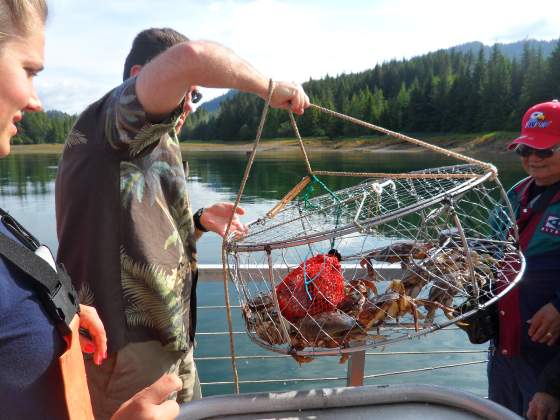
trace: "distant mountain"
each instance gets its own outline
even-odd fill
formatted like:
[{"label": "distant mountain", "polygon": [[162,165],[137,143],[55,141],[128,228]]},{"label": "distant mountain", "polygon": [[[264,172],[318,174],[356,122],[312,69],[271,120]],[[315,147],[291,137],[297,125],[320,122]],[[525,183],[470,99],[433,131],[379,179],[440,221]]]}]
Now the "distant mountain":
[{"label": "distant mountain", "polygon": [[[506,44],[500,43],[496,43],[501,53],[511,60],[514,58],[518,60],[522,57],[524,46],[527,45],[533,49],[541,49],[544,58],[548,58],[558,44],[558,40],[547,41],[535,40],[530,39]],[[493,46],[488,46],[478,41],[463,44],[449,48],[448,50],[452,49],[458,52],[466,53],[471,52],[477,55],[481,47],[484,49],[485,56],[489,57]]]},{"label": "distant mountain", "polygon": [[[544,58],[548,58],[554,49],[558,44],[559,40],[546,41],[529,39],[506,44],[502,43],[497,43],[500,52],[506,56],[510,60],[514,58],[518,60],[522,57],[524,46],[527,45],[534,50],[541,49]],[[476,55],[482,47],[487,58],[490,56],[493,46],[484,45],[482,42],[476,41],[466,43],[445,49],[448,51],[454,50],[457,52],[466,53],[470,52]],[[211,100],[200,105],[199,109],[203,109],[210,113],[214,113],[219,111],[220,105],[223,101],[231,98],[238,93],[236,90],[230,90],[225,94]]]},{"label": "distant mountain", "polygon": [[[517,130],[521,117],[530,106],[560,96],[560,45],[558,41],[534,41],[529,40],[508,44],[495,44],[495,50],[476,42],[431,52],[408,59],[388,61],[361,72],[330,76],[305,82],[304,88],[315,104],[395,131],[409,133],[482,133]],[[257,96],[239,94],[223,102],[219,112],[211,114],[204,110],[196,122],[193,115],[192,124],[183,130],[188,138],[205,140],[238,141],[251,139],[258,128],[261,101]],[[312,108],[298,119],[299,133],[305,137],[327,137],[331,139],[360,136],[371,133],[366,128],[338,119]],[[291,124],[285,112],[272,109],[263,132],[264,139],[292,136]],[[487,50],[488,57],[479,56],[479,52]],[[518,57],[516,65],[511,57]]]},{"label": "distant mountain", "polygon": [[212,113],[218,111],[221,103],[223,101],[233,97],[237,92],[237,90],[231,89],[233,90],[229,90],[226,94],[222,95],[202,104],[201,104],[199,108],[205,109],[208,113]]}]

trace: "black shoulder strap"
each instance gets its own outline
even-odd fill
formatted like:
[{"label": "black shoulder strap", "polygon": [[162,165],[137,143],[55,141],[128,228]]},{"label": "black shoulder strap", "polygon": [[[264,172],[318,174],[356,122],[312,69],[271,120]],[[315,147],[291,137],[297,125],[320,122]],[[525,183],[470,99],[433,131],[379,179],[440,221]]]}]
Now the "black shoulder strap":
[{"label": "black shoulder strap", "polygon": [[69,334],[71,330],[69,326],[74,316],[79,310],[79,304],[76,292],[69,277],[66,273],[62,266],[58,266],[58,270],[56,273],[49,264],[26,247],[19,244],[2,234],[0,234],[0,254],[26,274],[33,280],[40,297],[41,302],[51,318],[60,330],[63,335]]},{"label": "black shoulder strap", "polygon": [[48,263],[28,249],[9,238],[4,235],[0,235],[0,253],[24,272],[36,281],[48,291],[52,291],[59,287],[60,282],[56,273]]},{"label": "black shoulder strap", "polygon": [[10,215],[1,208],[0,209],[0,219],[7,229],[20,241],[28,248],[33,251],[34,251],[40,246],[40,242],[28,231],[20,224]]}]

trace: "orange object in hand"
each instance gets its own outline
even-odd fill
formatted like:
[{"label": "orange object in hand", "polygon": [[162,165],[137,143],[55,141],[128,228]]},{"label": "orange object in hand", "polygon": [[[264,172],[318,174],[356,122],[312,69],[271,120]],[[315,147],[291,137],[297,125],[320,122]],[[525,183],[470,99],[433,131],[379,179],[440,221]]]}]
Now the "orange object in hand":
[{"label": "orange object in hand", "polygon": [[59,363],[63,381],[66,404],[68,412],[68,418],[71,420],[94,420],[89,392],[88,388],[84,363],[79,341],[79,335],[78,331],[79,325],[79,316],[76,314],[70,324],[71,334],[64,337],[67,345],[67,349],[63,355],[59,358]]}]

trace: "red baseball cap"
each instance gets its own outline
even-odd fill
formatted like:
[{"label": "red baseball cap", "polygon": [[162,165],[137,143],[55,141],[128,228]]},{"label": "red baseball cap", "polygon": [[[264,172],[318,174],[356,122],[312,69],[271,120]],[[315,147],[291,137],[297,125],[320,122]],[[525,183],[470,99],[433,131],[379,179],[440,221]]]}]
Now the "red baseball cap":
[{"label": "red baseball cap", "polygon": [[522,121],[521,135],[510,144],[508,145],[508,149],[512,149],[518,144],[524,144],[535,149],[546,149],[554,147],[560,143],[560,102],[556,99],[549,102],[541,103],[530,108],[525,114]]}]

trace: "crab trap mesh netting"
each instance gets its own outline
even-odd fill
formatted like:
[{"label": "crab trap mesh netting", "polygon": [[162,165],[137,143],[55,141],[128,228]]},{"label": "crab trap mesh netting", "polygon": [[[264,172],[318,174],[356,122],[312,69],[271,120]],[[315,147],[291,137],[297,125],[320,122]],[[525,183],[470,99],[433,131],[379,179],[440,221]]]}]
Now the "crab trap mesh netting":
[{"label": "crab trap mesh netting", "polygon": [[249,233],[240,239],[229,236],[224,243],[226,269],[239,294],[246,331],[254,342],[272,351],[293,355],[298,361],[307,361],[313,356],[347,353],[420,336],[465,319],[495,302],[515,284],[522,274],[523,260],[517,245],[517,234],[510,206],[492,165],[475,162],[403,174],[381,174],[373,178],[359,178],[355,186],[333,192],[328,187],[327,176],[320,177],[313,170],[266,215],[249,225]]}]

